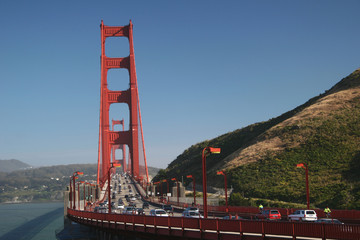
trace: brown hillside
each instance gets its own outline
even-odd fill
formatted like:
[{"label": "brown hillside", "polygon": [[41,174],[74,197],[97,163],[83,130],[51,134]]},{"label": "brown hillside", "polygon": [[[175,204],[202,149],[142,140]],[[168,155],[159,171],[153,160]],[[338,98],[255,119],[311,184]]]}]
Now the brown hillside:
[{"label": "brown hillside", "polygon": [[[338,110],[351,109],[352,105],[351,102],[360,97],[360,87],[357,87],[345,90],[338,91],[339,87],[331,89],[336,93],[331,94],[319,99],[313,104],[296,114],[292,117],[274,126],[262,134],[249,146],[239,149],[228,156],[220,163],[215,166],[214,169],[224,168],[227,169],[231,169],[246,164],[257,161],[265,157],[266,155],[278,153],[286,148],[291,148],[299,145],[304,142],[311,133],[311,129],[316,127],[317,119],[325,119],[335,114]],[[296,136],[284,136],[284,129],[298,129],[300,133]],[[360,74],[359,69],[353,73]],[[311,122],[311,128],[308,127],[309,126],[309,122]]]}]

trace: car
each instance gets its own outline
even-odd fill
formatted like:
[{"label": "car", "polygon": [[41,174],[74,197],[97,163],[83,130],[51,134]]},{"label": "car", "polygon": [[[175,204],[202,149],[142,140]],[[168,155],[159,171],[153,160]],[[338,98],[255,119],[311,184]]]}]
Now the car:
[{"label": "car", "polygon": [[118,204],[117,208],[120,209],[124,209],[125,208],[124,204],[120,204],[122,203]]},{"label": "car", "polygon": [[138,214],[137,209],[134,207],[133,207],[127,206],[129,207],[125,207],[123,211],[124,214]]},{"label": "car", "polygon": [[99,212],[99,208],[101,207],[97,206],[94,208],[94,212],[96,212],[94,213]]},{"label": "car", "polygon": [[145,211],[141,208],[137,208],[138,215],[145,215]]},{"label": "car", "polygon": [[169,216],[166,211],[165,211],[162,209],[154,209],[150,210],[150,215],[153,216],[162,216],[167,217]]},{"label": "car", "polygon": [[192,218],[203,218],[203,217],[198,211],[194,211],[190,210],[191,211],[184,211],[182,214],[183,217]]},{"label": "car", "polygon": [[129,199],[132,201],[136,201],[137,200],[135,196],[133,196]]},{"label": "car", "polygon": [[173,213],[173,207],[170,205],[163,205],[162,208],[164,210],[168,213]]},{"label": "car", "polygon": [[289,221],[316,221],[317,219],[317,215],[315,211],[313,210],[296,210],[295,212],[289,215],[288,216]]},{"label": "car", "polygon": [[327,218],[322,218],[317,220],[316,219],[315,223],[320,223],[335,224],[345,224],[337,219]]},{"label": "car", "polygon": [[136,207],[136,203],[134,202],[129,202],[129,204],[128,205],[132,207]]},{"label": "car", "polygon": [[99,207],[99,208],[98,212],[101,213],[108,213],[108,208],[104,207]]},{"label": "car", "polygon": [[199,212],[199,209],[196,207],[188,207],[183,211],[195,211]]},{"label": "car", "polygon": [[230,216],[228,215],[222,218],[225,220],[233,220],[244,219],[242,217],[238,216]]},{"label": "car", "polygon": [[275,220],[279,220],[281,219],[281,215],[279,211],[275,209],[270,209],[272,210],[264,210],[257,214],[256,214],[255,218],[258,219]]},{"label": "car", "polygon": [[149,203],[147,202],[143,202],[142,208],[144,209],[148,208],[146,209],[149,209]]}]

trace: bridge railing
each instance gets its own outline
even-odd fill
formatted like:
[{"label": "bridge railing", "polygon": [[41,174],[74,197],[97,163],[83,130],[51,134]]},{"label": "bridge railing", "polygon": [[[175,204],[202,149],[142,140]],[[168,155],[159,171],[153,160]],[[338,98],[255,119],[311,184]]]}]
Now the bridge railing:
[{"label": "bridge railing", "polygon": [[[179,230],[188,233],[195,234],[193,237],[207,239],[201,234],[205,232],[209,235],[234,235],[241,235],[249,233],[259,234],[265,238],[265,235],[271,234],[273,235],[311,237],[327,239],[360,239],[360,225],[344,224],[326,224],[298,222],[266,221],[243,220],[204,219],[177,217],[160,217],[140,215],[112,214],[88,212],[68,209],[68,216],[73,220],[81,223],[104,228],[111,226],[111,223],[117,225],[116,229],[120,229],[123,225],[123,230],[130,231],[137,231],[152,232],[146,229],[151,228],[155,234],[159,234],[156,229],[162,226],[162,234],[170,236]],[[126,228],[127,224],[134,225],[133,229]],[[169,230],[164,232],[164,227]],[[197,231],[201,235],[196,235]],[[105,222],[110,224],[103,224]]]}]

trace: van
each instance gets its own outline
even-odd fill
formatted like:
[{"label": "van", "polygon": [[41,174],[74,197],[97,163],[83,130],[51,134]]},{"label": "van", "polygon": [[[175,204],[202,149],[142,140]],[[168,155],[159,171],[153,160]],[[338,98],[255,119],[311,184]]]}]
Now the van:
[{"label": "van", "polygon": [[317,215],[315,211],[313,210],[296,210],[295,212],[289,215],[288,216],[289,221],[316,221],[317,219]]}]

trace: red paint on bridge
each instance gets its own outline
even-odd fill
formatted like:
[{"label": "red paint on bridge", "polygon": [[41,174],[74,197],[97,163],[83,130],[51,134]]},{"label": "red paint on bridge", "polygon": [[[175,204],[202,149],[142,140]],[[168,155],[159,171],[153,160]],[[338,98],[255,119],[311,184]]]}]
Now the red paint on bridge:
[{"label": "red paint on bridge", "polygon": [[[100,27],[101,29],[101,84],[99,134],[98,174],[97,182],[102,188],[107,180],[107,174],[111,164],[111,159],[114,159],[115,150],[121,146],[124,154],[125,148],[122,146],[127,145],[129,148],[129,170],[131,175],[137,180],[143,179],[148,183],[148,175],[144,145],[141,122],[140,106],[139,102],[134,50],[133,41],[133,26],[131,22],[126,26],[105,26],[102,20]],[[110,105],[116,103],[126,103],[129,107],[129,131],[116,131],[110,129],[109,116]],[[110,37],[127,37],[129,41],[130,54],[126,57],[114,58],[107,57],[105,54],[105,40]],[[115,91],[109,90],[107,81],[108,69],[124,68],[128,70],[129,76],[130,88],[124,91]],[[140,124],[142,140],[142,150],[144,154],[144,164],[140,167],[139,160],[139,118]],[[127,164],[123,163],[125,169]],[[127,161],[123,157],[123,162]]]}]

